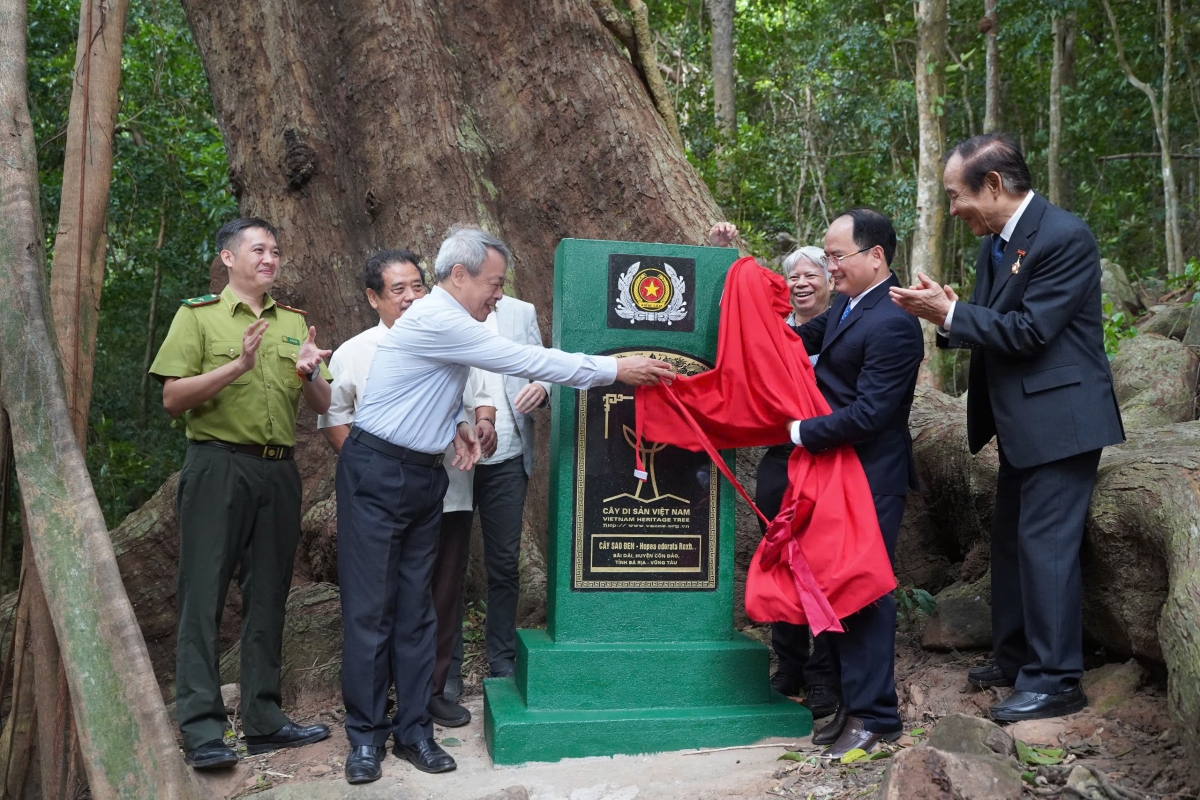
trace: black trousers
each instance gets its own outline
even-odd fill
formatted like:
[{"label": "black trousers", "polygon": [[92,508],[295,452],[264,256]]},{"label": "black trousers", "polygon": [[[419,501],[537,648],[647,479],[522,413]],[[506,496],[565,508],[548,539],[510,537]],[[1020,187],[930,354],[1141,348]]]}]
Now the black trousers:
[{"label": "black trousers", "polygon": [[[841,621],[844,629],[843,633],[828,633],[832,658],[840,675],[842,702],[849,716],[860,718],[866,730],[876,733],[891,733],[901,730],[894,680],[894,657],[896,606],[893,594],[889,592],[870,605]],[[873,495],[880,528],[889,557],[894,562],[895,545],[906,501],[904,496]]]},{"label": "black trousers", "polygon": [[269,735],[290,722],[281,709],[280,677],[284,616],[300,529],[301,481],[294,459],[270,460],[209,445],[189,445],[180,477],[176,506],[180,523],[180,557],[177,588],[178,620],[176,691],[177,713],[185,748],[192,749],[222,736],[229,725],[220,689],[219,664],[219,628],[227,592],[235,568],[239,566],[242,595],[241,675],[241,707],[244,730],[247,735]]},{"label": "black trousers", "polygon": [[1064,693],[1078,684],[1083,672],[1082,633],[1082,587],[1079,554],[1101,451],[1097,450],[1023,470],[1010,465],[1001,449],[995,508],[992,521],[991,542],[993,651],[997,665],[1008,675],[1015,677],[1017,690],[1044,693]]},{"label": "black trousers", "polygon": [[[778,671],[794,678],[799,678],[805,686],[837,686],[840,678],[835,674],[826,635],[814,637],[810,655],[810,633],[808,625],[796,625],[784,622],[772,623],[772,645],[778,659]],[[793,448],[789,444],[770,447],[758,465],[755,503],[767,518],[774,518],[781,506],[788,484],[787,463]],[[759,519],[760,530],[765,534],[766,525]]]},{"label": "black trousers", "polygon": [[[398,744],[411,744],[433,736],[433,724],[427,713],[435,658],[436,621],[430,585],[438,548],[443,500],[449,481],[443,466],[415,466],[370,448],[355,439],[345,440],[337,467],[338,553],[344,636],[342,687],[346,713],[346,732],[351,745],[385,746],[390,734]],[[398,706],[390,723],[386,716],[387,689],[394,683]]]},{"label": "black trousers", "polygon": [[435,664],[432,679],[432,696],[439,696],[443,694],[461,632],[463,608],[462,586],[468,562],[471,525],[473,515],[471,511],[443,511],[440,529],[439,544],[432,580],[432,595],[437,623]]},{"label": "black trousers", "polygon": [[484,559],[488,582],[485,648],[490,670],[494,674],[514,669],[516,648],[516,620],[520,590],[519,562],[524,506],[528,483],[522,455],[496,464],[476,465],[474,479],[474,501],[479,511],[484,548]]}]

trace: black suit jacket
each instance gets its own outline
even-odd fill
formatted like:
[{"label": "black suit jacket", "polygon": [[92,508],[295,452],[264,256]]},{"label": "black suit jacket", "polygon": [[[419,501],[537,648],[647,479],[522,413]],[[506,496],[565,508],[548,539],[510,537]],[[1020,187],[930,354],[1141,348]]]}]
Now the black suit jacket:
[{"label": "black suit jacket", "polygon": [[976,285],[969,302],[955,304],[949,340],[939,337],[939,345],[972,347],[968,388],[968,441],[974,454],[996,435],[1007,460],[1018,469],[1032,467],[1125,441],[1124,433],[1103,341],[1100,258],[1092,232],[1082,220],[1036,194],[1019,219],[998,270],[991,269],[991,235],[982,242],[976,266]]},{"label": "black suit jacket", "polygon": [[850,298],[840,295],[826,312],[796,329],[810,355],[820,353],[815,370],[818,387],[831,407],[832,414],[801,421],[800,436],[803,446],[813,452],[848,444],[854,445],[874,495],[902,496],[918,486],[908,422],[918,370],[925,350],[919,321],[893,303],[888,290],[900,284],[894,274],[860,299],[843,323],[837,324]]}]

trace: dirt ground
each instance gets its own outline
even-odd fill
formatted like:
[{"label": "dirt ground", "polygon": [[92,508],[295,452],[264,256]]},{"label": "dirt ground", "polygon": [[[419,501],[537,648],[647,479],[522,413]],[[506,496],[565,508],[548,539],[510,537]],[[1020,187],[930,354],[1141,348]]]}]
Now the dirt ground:
[{"label": "dirt ground", "polygon": [[[878,784],[889,760],[882,759],[865,764],[829,765],[813,757],[819,750],[807,740],[772,740],[750,748],[701,753],[684,752],[582,759],[494,768],[485,749],[482,727],[482,666],[477,658],[467,679],[465,703],[474,717],[465,728],[435,730],[435,736],[459,762],[455,773],[428,776],[388,754],[376,790],[394,789],[396,797],[430,800],[474,800],[512,789],[506,797],[525,797],[540,800],[754,800],[779,797],[812,800],[848,800],[869,795]],[[1091,674],[1090,709],[1063,719],[1019,724],[1009,731],[1027,743],[1066,748],[1066,764],[1039,768],[1025,789],[1026,796],[1073,799],[1078,796],[1062,786],[1075,763],[1103,772],[1119,797],[1151,800],[1195,798],[1200,787],[1199,771],[1189,762],[1167,715],[1163,676],[1132,665],[1110,665]],[[334,729],[331,738],[315,745],[244,759],[239,766],[208,784],[210,794],[247,797],[277,786],[303,784],[315,797],[347,786],[341,771],[348,746],[342,723],[344,715],[336,699],[303,703],[288,712],[297,720],[326,722]],[[986,654],[945,654],[926,652],[913,644],[911,635],[900,633],[897,644],[896,678],[905,731],[932,731],[941,717],[958,712],[982,716],[1003,690],[977,691],[965,683],[966,670],[986,661]],[[915,745],[923,736],[904,736],[892,750]],[[778,761],[787,750],[798,751],[801,761]],[[1102,667],[1103,658],[1097,653],[1089,667]],[[766,640],[765,629],[746,631]],[[1141,676],[1131,684],[1128,675]]]}]

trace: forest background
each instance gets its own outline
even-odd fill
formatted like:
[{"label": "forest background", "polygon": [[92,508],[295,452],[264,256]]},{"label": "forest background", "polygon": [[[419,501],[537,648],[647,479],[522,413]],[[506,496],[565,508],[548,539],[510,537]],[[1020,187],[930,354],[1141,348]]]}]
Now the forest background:
[{"label": "forest background", "polygon": [[[752,253],[774,260],[797,244],[817,244],[832,215],[851,205],[874,205],[893,217],[902,240],[894,268],[904,278],[914,261],[919,136],[916,5],[886,0],[737,0],[733,17],[733,92],[736,126],[720,118],[714,92],[711,10],[700,0],[647,0],[659,65],[687,154]],[[1200,37],[1200,7],[1193,1],[1174,8],[1172,51],[1164,53],[1162,0],[1110,0],[1112,20],[1101,2],[987,1],[994,10],[999,80],[998,126],[1019,137],[1040,191],[1050,181],[1051,81],[1057,53],[1062,100],[1059,170],[1062,204],[1090,223],[1104,256],[1124,266],[1130,278],[1194,292],[1200,277]],[[146,369],[181,299],[207,292],[215,229],[237,213],[207,79],[180,5],[169,0],[133,0],[126,27],[107,234],[107,254],[86,454],[92,481],[110,528],[149,498],[181,463],[185,447],[182,424],[165,416],[157,383],[146,379]],[[38,146],[43,221],[51,263],[80,9],[67,0],[33,0],[29,10],[29,100]],[[980,0],[949,0],[943,65],[933,66],[944,84],[933,104],[948,144],[985,130],[986,9]],[[1166,120],[1174,161],[1183,264],[1170,276],[1164,234],[1167,216],[1154,112],[1146,94],[1129,83],[1114,46],[1114,21],[1131,71],[1160,95],[1165,64],[1174,95]],[[940,272],[963,293],[971,287],[977,239],[946,217]],[[21,544],[14,475],[9,475],[0,526],[0,594],[16,588]],[[1114,310],[1108,324],[1109,345],[1133,331],[1130,318]],[[945,390],[958,394],[963,385],[958,364],[942,365]]]}]

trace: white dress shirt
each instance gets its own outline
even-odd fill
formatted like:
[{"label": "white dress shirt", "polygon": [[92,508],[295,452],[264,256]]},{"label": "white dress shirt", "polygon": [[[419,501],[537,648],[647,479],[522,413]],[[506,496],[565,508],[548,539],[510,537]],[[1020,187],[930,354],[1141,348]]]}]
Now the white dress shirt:
[{"label": "white dress shirt", "polygon": [[519,344],[494,334],[471,316],[451,294],[436,286],[428,295],[416,301],[383,338],[373,359],[365,392],[358,411],[356,426],[393,444],[423,453],[441,453],[454,438],[456,425],[462,418],[462,393],[471,366],[486,371],[560,383],[583,389],[614,383],[618,366],[614,357],[564,353],[559,350]]},{"label": "white dress shirt", "polygon": [[[322,429],[340,425],[352,425],[359,405],[364,395],[371,363],[379,343],[389,330],[381,320],[379,324],[344,342],[332,355],[329,366],[333,377],[330,406],[327,413],[318,416],[317,426]],[[473,470],[461,470],[450,465],[454,455],[453,446],[447,446],[444,464],[450,480],[444,502],[444,511],[470,511],[473,507],[472,479]],[[472,369],[462,397],[468,421],[474,423],[474,407],[499,403],[486,390],[484,385],[485,373]]]},{"label": "white dress shirt", "polygon": [[[495,399],[496,416],[495,423],[497,438],[497,446],[495,451],[490,457],[481,459],[479,464],[498,464],[513,458],[523,455],[523,445],[520,431],[505,389],[503,376],[493,373],[483,372],[486,392]],[[491,312],[483,325],[491,332],[498,335],[498,324],[496,312]]]},{"label": "white dress shirt", "polygon": [[[1010,240],[1021,217],[1034,196],[1034,192],[1030,189],[1027,193],[1022,202],[1006,223],[999,235],[1006,245]],[[950,330],[955,306],[958,300],[951,304],[943,325],[936,330],[945,337]]]},{"label": "white dress shirt", "polygon": [[[866,289],[850,299],[848,305],[848,309],[852,311],[861,299],[867,294],[884,283],[891,277],[890,269],[885,272],[884,277]],[[802,446],[800,430],[800,421],[796,420],[791,423],[789,427],[790,438],[795,445]],[[815,366],[816,362],[815,358],[810,356],[810,359]],[[840,319],[837,324],[842,324]]]}]

